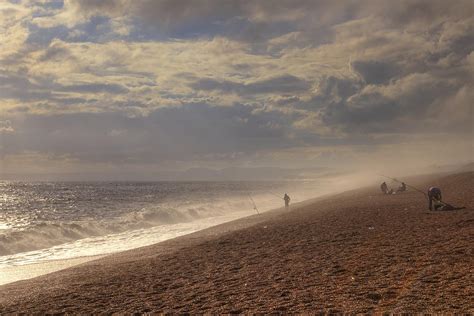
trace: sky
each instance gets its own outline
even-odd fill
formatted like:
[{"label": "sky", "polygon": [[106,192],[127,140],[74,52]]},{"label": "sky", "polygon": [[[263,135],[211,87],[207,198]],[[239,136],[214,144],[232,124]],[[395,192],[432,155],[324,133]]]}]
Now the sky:
[{"label": "sky", "polygon": [[167,179],[184,172],[218,170],[245,170],[256,171],[331,169],[383,169],[389,166],[420,168],[473,161],[474,39],[474,0],[402,0],[398,1],[372,0],[351,1],[299,0],[0,0],[0,178],[54,177],[76,179]]}]

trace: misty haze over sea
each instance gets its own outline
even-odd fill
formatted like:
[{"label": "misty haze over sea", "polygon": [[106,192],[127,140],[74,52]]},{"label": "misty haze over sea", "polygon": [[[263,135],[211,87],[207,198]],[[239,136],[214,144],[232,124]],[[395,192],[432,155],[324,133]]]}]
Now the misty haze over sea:
[{"label": "misty haze over sea", "polygon": [[297,202],[323,193],[325,182],[236,182],[45,182],[4,182],[0,186],[0,267],[37,263],[37,262],[105,254],[146,245],[171,238],[234,219],[263,212],[283,205],[282,197],[284,192],[291,189],[293,201]]}]

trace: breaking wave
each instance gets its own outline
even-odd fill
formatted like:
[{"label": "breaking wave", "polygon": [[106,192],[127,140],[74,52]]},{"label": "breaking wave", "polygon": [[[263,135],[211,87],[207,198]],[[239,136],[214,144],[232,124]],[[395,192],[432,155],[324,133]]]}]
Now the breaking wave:
[{"label": "breaking wave", "polygon": [[147,208],[136,211],[131,211],[116,218],[108,218],[100,220],[95,219],[91,220],[87,219],[78,221],[62,222],[43,222],[29,225],[20,229],[8,229],[0,232],[0,256],[10,255],[18,253],[47,248],[75,241],[86,238],[116,234],[163,225],[168,225],[180,223],[190,222],[201,219],[220,216],[225,214],[234,213],[244,210],[248,211],[251,207],[248,200],[236,199],[233,201],[229,197],[229,201],[218,203],[214,202],[206,205],[186,203],[178,207],[164,206],[156,207],[151,209]]},{"label": "breaking wave", "polygon": [[0,207],[0,265],[21,264],[47,260],[104,254],[144,246],[256,213],[254,207],[258,205],[258,211],[262,212],[283,206],[282,197],[284,192],[291,192],[292,204],[323,193],[321,183],[307,182],[233,182],[154,182],[150,183],[128,182],[67,183],[63,182],[0,183],[0,193],[3,197],[3,203]]}]

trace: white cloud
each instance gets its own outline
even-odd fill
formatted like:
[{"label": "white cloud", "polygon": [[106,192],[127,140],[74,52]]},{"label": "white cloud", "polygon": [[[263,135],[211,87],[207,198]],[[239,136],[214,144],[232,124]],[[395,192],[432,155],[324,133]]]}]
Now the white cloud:
[{"label": "white cloud", "polygon": [[15,131],[12,126],[10,121],[8,120],[0,120],[0,134],[3,133],[13,133]]},{"label": "white cloud", "polygon": [[22,48],[28,36],[28,31],[25,22],[31,12],[30,10],[24,7],[19,6],[8,3],[0,3],[0,63],[2,59],[19,52]]},{"label": "white cloud", "polygon": [[128,131],[121,129],[113,129],[108,132],[108,134],[109,136],[114,137],[120,136],[126,133]]}]

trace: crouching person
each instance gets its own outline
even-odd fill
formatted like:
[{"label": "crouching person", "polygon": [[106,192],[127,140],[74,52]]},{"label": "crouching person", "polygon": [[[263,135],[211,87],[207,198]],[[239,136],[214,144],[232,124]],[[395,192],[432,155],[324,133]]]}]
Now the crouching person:
[{"label": "crouching person", "polygon": [[441,191],[439,188],[435,187],[430,187],[428,191],[429,209],[431,211],[438,210],[436,209],[442,205],[442,196]]}]

